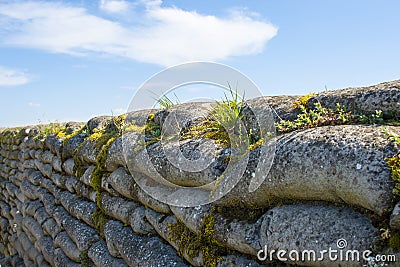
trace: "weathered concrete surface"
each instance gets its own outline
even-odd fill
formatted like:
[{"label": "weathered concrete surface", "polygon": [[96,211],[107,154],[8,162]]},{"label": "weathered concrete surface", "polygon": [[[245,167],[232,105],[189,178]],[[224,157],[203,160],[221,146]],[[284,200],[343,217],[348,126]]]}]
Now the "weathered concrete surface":
[{"label": "weathered concrete surface", "polygon": [[[213,228],[217,231],[215,238],[226,247],[248,254],[256,256],[260,250],[267,246],[269,250],[277,250],[282,249],[288,251],[295,250],[299,251],[310,250],[321,251],[330,247],[334,248],[338,239],[346,239],[348,249],[356,249],[360,251],[371,250],[372,241],[378,238],[378,232],[372,225],[370,220],[365,216],[346,208],[340,208],[329,206],[305,205],[290,205],[273,208],[260,217],[256,222],[241,221],[236,219],[227,218],[218,213],[213,213],[215,223]],[[193,208],[181,208],[175,207],[171,209],[176,217],[193,231],[199,233],[204,216],[211,213],[211,206],[201,206]],[[296,264],[308,266],[355,266],[354,263],[346,263],[342,262],[334,263],[328,261],[320,262],[305,261],[297,260]],[[157,224],[153,213],[148,213],[149,219],[153,223]],[[158,231],[163,228],[158,225]]]},{"label": "weathered concrete surface", "polygon": [[[259,160],[258,149],[251,152],[249,161],[245,175],[245,179],[241,180],[234,190],[220,201],[218,205],[238,204],[235,197],[241,195],[239,204],[250,207],[266,207],[275,201],[283,199],[302,200],[317,200],[351,204],[365,208],[381,214],[386,210],[391,208],[392,190],[394,186],[385,158],[392,157],[398,150],[383,132],[384,127],[355,125],[343,125],[341,126],[326,126],[287,134],[277,138],[274,160],[270,171],[259,188],[255,192],[249,193],[248,185],[253,176],[263,176],[256,167]],[[160,175],[167,180],[179,183],[183,177],[189,177],[186,186],[193,180],[208,182],[219,177],[227,165],[218,157],[203,173],[186,173],[174,168],[163,155],[163,150],[158,143],[137,154],[128,155],[131,159],[129,164],[130,170],[138,171],[149,177]],[[189,155],[193,148],[189,146],[181,146],[183,153]],[[400,133],[400,127],[387,127],[393,133]],[[201,177],[208,180],[196,179],[197,175]],[[220,192],[216,189],[216,196]],[[223,188],[224,182],[219,186]],[[147,159],[151,158],[151,164]]]},{"label": "weathered concrete surface", "polygon": [[[394,187],[394,183],[390,175],[390,171],[384,159],[397,154],[397,148],[382,131],[386,128],[395,133],[400,133],[400,127],[385,127],[354,125],[343,125],[341,126],[326,126],[292,133],[281,136],[277,139],[274,161],[270,171],[261,185],[255,192],[249,193],[248,186],[254,172],[256,176],[260,175],[255,167],[257,163],[255,159],[256,151],[250,153],[250,164],[244,177],[232,191],[220,201],[218,205],[240,204],[246,206],[267,206],[275,200],[283,199],[300,200],[319,200],[356,205],[373,211],[380,214],[391,207],[392,191]],[[240,201],[236,198],[240,195]]]},{"label": "weathered concrete surface", "polygon": [[352,88],[348,88],[340,90],[335,90],[319,93],[308,101],[309,106],[315,104],[313,103],[320,102],[324,107],[331,108],[335,108],[337,102],[339,103],[356,114],[375,114],[375,110],[382,110],[384,115],[388,117],[399,116],[400,114],[400,80],[396,80],[394,81],[386,82],[371,86]]},{"label": "weathered concrete surface", "polygon": [[154,121],[161,126],[166,133],[176,133],[175,129],[187,129],[192,126],[198,121],[204,119],[208,117],[215,106],[215,103],[205,102],[197,102],[195,103],[187,103],[179,104],[155,113]]},{"label": "weathered concrete surface", "polygon": [[[331,207],[303,205],[288,206],[276,207],[265,214],[260,220],[262,220],[260,235],[261,239],[261,244],[265,244],[270,249],[291,251],[292,250],[302,251],[307,250],[320,251],[331,248],[336,249],[365,251],[366,250],[371,250],[371,244],[374,239],[378,237],[377,231],[371,224],[370,220],[364,216],[349,209]],[[300,265],[313,266],[358,266],[358,263],[342,261],[337,261],[333,263],[327,257],[322,261],[307,260],[303,262],[295,262]],[[339,239],[345,240],[346,244],[342,249],[339,245]]]},{"label": "weathered concrete surface", "polygon": [[115,258],[111,256],[107,248],[107,246],[105,242],[101,240],[92,245],[88,252],[88,255],[97,267],[107,266],[114,267],[122,267],[129,266],[121,259]]},{"label": "weathered concrete surface", "polygon": [[66,232],[60,232],[54,239],[54,243],[55,247],[58,247],[62,249],[70,259],[77,262],[79,261],[80,253],[81,253],[75,244],[70,238]]},{"label": "weathered concrete surface", "polygon": [[400,203],[397,203],[394,208],[390,217],[390,226],[391,228],[400,230]]},{"label": "weathered concrete surface", "polygon": [[130,227],[124,227],[120,222],[109,220],[104,227],[104,232],[109,250],[112,256],[117,257],[121,257],[131,266],[186,266],[182,259],[178,257],[175,251],[169,246],[161,242],[159,238],[155,237],[151,238],[141,237],[135,234]]}]

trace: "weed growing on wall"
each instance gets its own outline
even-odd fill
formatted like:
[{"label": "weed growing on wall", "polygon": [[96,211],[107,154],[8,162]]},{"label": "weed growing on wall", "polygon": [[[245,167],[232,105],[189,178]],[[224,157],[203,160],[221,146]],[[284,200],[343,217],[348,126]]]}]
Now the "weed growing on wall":
[{"label": "weed growing on wall", "polygon": [[295,120],[282,120],[276,123],[276,127],[279,133],[281,134],[304,129],[330,125],[355,124],[379,124],[398,125],[399,122],[395,119],[384,119],[382,110],[376,110],[374,114],[354,114],[345,107],[344,107],[339,103],[337,103],[335,108],[333,109],[323,107],[321,103],[318,102],[314,104],[314,107],[310,108],[308,101],[311,97],[315,96],[315,94],[309,94],[304,96],[300,97],[298,101],[294,102],[293,106],[300,111],[300,113]]},{"label": "weed growing on wall", "polygon": [[157,103],[161,108],[166,109],[167,109],[175,105],[180,104],[179,98],[174,93],[175,99],[176,100],[173,100],[166,95],[164,95],[157,99],[155,99]]}]

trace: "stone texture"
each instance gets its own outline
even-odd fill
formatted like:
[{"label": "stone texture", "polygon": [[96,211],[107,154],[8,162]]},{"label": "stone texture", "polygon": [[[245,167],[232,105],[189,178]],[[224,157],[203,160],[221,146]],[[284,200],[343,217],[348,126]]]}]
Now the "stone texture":
[{"label": "stone texture", "polygon": [[400,203],[397,203],[394,208],[390,217],[390,226],[391,228],[400,230]]},{"label": "stone texture", "polygon": [[81,162],[85,162],[89,164],[95,164],[96,162],[96,158],[99,152],[99,151],[95,146],[95,142],[89,141],[91,140],[86,140],[81,144],[80,149],[75,152],[75,157],[77,157]]},{"label": "stone texture", "polygon": [[[58,138],[54,135],[51,135],[47,136],[44,142],[45,147],[49,149],[50,149],[51,152],[61,158],[62,148],[62,140]],[[37,141],[39,141],[38,139]]]},{"label": "stone texture", "polygon": [[112,143],[108,151],[107,158],[105,165],[106,169],[111,172],[115,170],[119,167],[122,167],[126,165],[126,164],[124,156],[122,143],[123,141],[123,137],[119,137]]},{"label": "stone texture", "polygon": [[246,102],[251,108],[253,110],[257,113],[258,109],[264,109],[265,107],[269,107],[272,109],[272,113],[275,121],[286,120],[292,120],[296,119],[297,115],[300,114],[298,110],[294,108],[293,103],[297,100],[299,96],[289,96],[285,95],[283,96],[265,96],[248,100]]},{"label": "stone texture", "polygon": [[125,197],[130,199],[137,200],[137,196],[135,187],[137,186],[134,181],[133,177],[126,172],[125,168],[121,167],[111,173],[108,180],[109,180],[110,185],[120,194]]},{"label": "stone texture", "polygon": [[63,249],[57,248],[54,252],[54,260],[55,266],[60,267],[81,267],[82,265],[73,261],[68,258],[62,250]]},{"label": "stone texture", "polygon": [[28,198],[34,200],[38,198],[38,188],[33,185],[27,180],[26,180],[22,182],[21,186],[21,190],[24,195]]},{"label": "stone texture", "polygon": [[[155,237],[149,238],[141,237],[135,234],[130,227],[123,227],[122,223],[111,220],[104,225],[104,233],[106,237],[107,244],[109,251],[117,251],[127,264],[131,266],[186,266],[182,259],[178,256],[173,248],[161,242],[159,238]],[[111,245],[112,249],[110,249]]]},{"label": "stone texture", "polygon": [[83,221],[87,224],[92,227],[95,227],[95,224],[93,218],[94,213],[97,208],[96,203],[88,201],[82,200],[75,200],[69,205],[69,209],[70,213],[71,214],[78,219]]},{"label": "stone texture", "polygon": [[[41,238],[36,242],[36,245],[39,251],[41,251],[42,254],[46,261],[50,263],[51,265],[55,265],[53,263],[55,263],[55,258],[54,260],[55,254],[55,248],[53,242],[53,241],[50,237],[46,236]],[[59,265],[55,264],[57,266]]]},{"label": "stone texture", "polygon": [[[153,198],[147,194],[138,186],[136,184],[132,176],[131,176],[126,172],[125,168],[121,167],[111,173],[108,179],[109,184],[121,195],[128,198],[139,202],[146,206],[147,206],[159,212],[166,213],[170,213],[170,209],[169,206]],[[136,173],[133,175],[142,175]]]},{"label": "stone texture", "polygon": [[185,103],[173,106],[167,109],[161,110],[155,113],[154,121],[161,126],[166,133],[172,132],[169,130],[175,131],[175,129],[187,129],[193,125],[197,122],[204,119],[208,116],[215,106],[215,103],[207,102],[197,102],[195,103]]},{"label": "stone texture", "polygon": [[63,159],[67,159],[72,157],[75,150],[84,140],[86,136],[83,134],[79,134],[72,137],[67,141],[64,143],[62,151],[62,155]]},{"label": "stone texture", "polygon": [[97,242],[92,245],[88,252],[88,255],[95,265],[99,267],[105,266],[116,267],[120,267],[129,266],[122,260],[111,256],[107,248],[107,246],[105,242],[101,240]]},{"label": "stone texture", "polygon": [[60,225],[59,227],[55,220],[51,218],[45,222],[44,222],[42,226],[45,233],[50,236],[54,239],[61,230],[61,229]]},{"label": "stone texture", "polygon": [[69,218],[68,216],[62,224],[62,225],[70,237],[75,243],[80,251],[82,251],[86,250],[95,242],[99,240],[99,236],[96,230],[77,220],[70,217]]},{"label": "stone texture", "polygon": [[40,224],[33,218],[29,216],[25,216],[23,219],[22,224],[23,228],[26,233],[28,233],[32,234],[35,239],[36,240],[37,240],[41,239],[44,235],[44,233]]},{"label": "stone texture", "polygon": [[133,202],[130,202],[118,197],[111,197],[111,196],[107,194],[103,194],[102,197],[101,202],[101,206],[104,210],[106,213],[108,215],[123,222],[124,224],[128,224],[129,222],[129,218],[131,214],[138,206],[139,205]]},{"label": "stone texture", "polygon": [[89,120],[86,125],[88,128],[90,132],[92,132],[96,129],[97,130],[101,130],[109,123],[112,118],[111,116],[98,116],[100,117],[96,117]]},{"label": "stone texture", "polygon": [[74,261],[79,262],[80,252],[75,244],[70,238],[66,232],[60,232],[54,239],[54,243],[55,247],[57,247],[61,248],[68,257]]},{"label": "stone texture", "polygon": [[136,208],[130,213],[129,219],[129,223],[135,233],[143,235],[149,234],[153,234],[156,232],[155,231],[151,224],[147,221],[146,214],[146,208],[142,206],[140,206]]},{"label": "stone texture", "polygon": [[74,159],[70,158],[71,159],[67,159],[63,164],[63,168],[64,170],[68,175],[73,176],[75,174],[74,171],[75,162]]},{"label": "stone texture", "polygon": [[[370,220],[364,216],[347,208],[339,208],[328,206],[296,205],[273,208],[260,219],[262,221],[260,234],[261,244],[266,245],[272,249],[278,250],[282,249],[287,251],[294,250],[302,251],[307,250],[321,251],[330,247],[334,249],[338,249],[337,242],[340,238],[346,240],[347,245],[344,250],[355,250],[362,251],[371,249],[371,243],[378,235],[377,231],[371,224]],[[308,266],[354,266],[354,262],[344,262],[340,261],[332,262],[325,258],[325,261],[311,261],[307,260],[303,262],[296,261],[296,264]]]}]

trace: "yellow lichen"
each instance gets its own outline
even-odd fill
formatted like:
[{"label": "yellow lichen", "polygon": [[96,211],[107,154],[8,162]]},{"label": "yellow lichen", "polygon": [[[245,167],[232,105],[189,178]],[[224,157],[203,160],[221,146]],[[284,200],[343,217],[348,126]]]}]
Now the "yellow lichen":
[{"label": "yellow lichen", "polygon": [[260,147],[263,143],[264,142],[263,138],[260,138],[259,140],[254,143],[250,145],[249,146],[249,151],[251,151],[257,148],[258,147]]},{"label": "yellow lichen", "polygon": [[315,96],[317,95],[314,93],[309,93],[311,94],[307,94],[299,97],[299,99],[293,103],[293,107],[297,109],[301,108],[299,107],[301,106],[305,106],[303,107],[307,106],[307,104],[310,98],[314,97]]},{"label": "yellow lichen", "polygon": [[394,156],[390,158],[385,158],[386,161],[391,170],[391,177],[395,182],[395,188],[393,189],[393,193],[396,195],[400,195],[400,153],[399,153]]}]

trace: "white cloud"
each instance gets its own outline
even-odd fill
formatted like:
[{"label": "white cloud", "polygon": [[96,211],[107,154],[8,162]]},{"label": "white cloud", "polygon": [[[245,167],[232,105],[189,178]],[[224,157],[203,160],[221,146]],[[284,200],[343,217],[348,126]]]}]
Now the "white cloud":
[{"label": "white cloud", "polygon": [[38,108],[42,105],[41,104],[32,102],[29,102],[28,105],[29,107],[34,108]]},{"label": "white cloud", "polygon": [[[6,31],[1,38],[3,44],[17,46],[36,48],[57,53],[65,53],[73,55],[103,54],[130,58],[138,61],[167,66],[191,60],[218,61],[229,57],[261,53],[267,42],[277,34],[277,28],[271,24],[249,15],[249,12],[235,10],[229,17],[221,18],[209,15],[205,15],[192,11],[187,11],[174,7],[161,7],[161,0],[149,1],[141,0],[136,6],[140,4],[144,5],[144,11],[134,24],[124,21],[110,20],[88,12],[85,8],[73,6],[58,2],[15,2],[11,4],[0,4],[0,20],[3,24],[12,25],[13,30]],[[125,9],[123,1],[100,1],[100,7],[111,12],[121,11]],[[139,16],[137,12],[133,15]]]},{"label": "white cloud", "polygon": [[30,79],[27,74],[21,71],[14,69],[0,66],[0,86],[14,86],[23,85],[29,82],[31,80]]},{"label": "white cloud", "polygon": [[100,0],[100,6],[99,4],[100,9],[101,9],[107,12],[114,13],[118,13],[126,11],[129,7],[129,3],[125,1],[117,0]]}]

